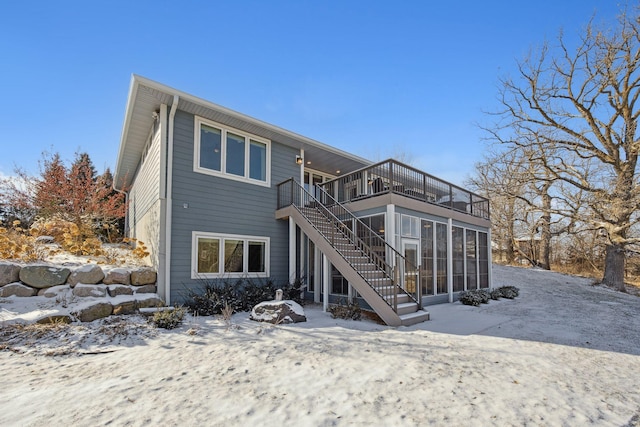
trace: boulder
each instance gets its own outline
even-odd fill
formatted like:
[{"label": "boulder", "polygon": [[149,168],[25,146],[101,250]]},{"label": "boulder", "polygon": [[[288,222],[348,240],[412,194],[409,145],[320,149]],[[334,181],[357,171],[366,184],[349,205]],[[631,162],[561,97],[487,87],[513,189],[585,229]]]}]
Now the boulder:
[{"label": "boulder", "polygon": [[139,286],[135,288],[135,293],[137,294],[152,293],[156,293],[156,286],[152,284],[148,284],[150,285],[145,285]]},{"label": "boulder", "polygon": [[257,304],[252,310],[250,317],[251,320],[260,321],[276,324],[285,323],[283,324],[291,323],[306,322],[306,317],[303,308],[297,303],[291,300],[285,300],[281,301],[267,301]]},{"label": "boulder", "polygon": [[113,285],[107,285],[107,291],[110,297],[114,297],[120,295],[133,295],[133,290],[130,286],[126,285],[115,284]]},{"label": "boulder", "polygon": [[130,301],[124,301],[113,305],[113,315],[122,315],[133,314],[137,312],[137,304],[135,300]]},{"label": "boulder", "polygon": [[69,290],[71,288],[67,285],[58,285],[60,286],[56,286],[48,288],[40,289],[37,294],[39,296],[43,296],[47,298],[53,298],[59,296],[60,294],[65,292]]},{"label": "boulder", "polygon": [[95,264],[87,264],[73,271],[67,279],[67,283],[72,287],[79,283],[90,284],[95,284],[99,283],[104,279],[105,275],[101,267]]},{"label": "boulder", "polygon": [[35,295],[38,291],[37,289],[27,286],[19,282],[15,282],[6,285],[0,288],[0,297],[7,297],[11,296],[24,297],[30,297]]},{"label": "boulder", "polygon": [[71,313],[76,317],[82,322],[90,322],[102,318],[110,316],[113,312],[113,308],[111,304],[107,302],[98,302],[88,306],[81,309],[76,312]]},{"label": "boulder", "polygon": [[135,286],[141,286],[151,284],[155,284],[157,276],[156,271],[151,268],[145,267],[141,268],[131,271],[131,284]]},{"label": "boulder", "polygon": [[129,270],[122,268],[116,268],[106,272],[106,274],[103,280],[103,284],[119,284],[130,285],[130,274]]},{"label": "boulder", "polygon": [[68,268],[57,267],[46,265],[29,265],[21,268],[20,270],[19,277],[20,281],[29,286],[36,288],[41,289],[64,284],[69,276],[71,272]]},{"label": "boulder", "polygon": [[106,286],[102,285],[97,285],[83,284],[81,283],[76,285],[73,289],[73,295],[79,297],[105,297],[107,290]]},{"label": "boulder", "polygon": [[0,287],[6,285],[10,283],[19,282],[19,274],[21,266],[13,263],[7,262],[0,262]]},{"label": "boulder", "polygon": [[35,321],[35,323],[40,324],[51,324],[62,323],[69,324],[73,321],[72,320],[70,316],[66,314],[57,315],[48,315],[41,318]]},{"label": "boulder", "polygon": [[153,296],[149,298],[137,299],[137,303],[139,308],[145,308],[158,307],[165,306],[165,305],[164,301],[160,298],[156,296]]}]

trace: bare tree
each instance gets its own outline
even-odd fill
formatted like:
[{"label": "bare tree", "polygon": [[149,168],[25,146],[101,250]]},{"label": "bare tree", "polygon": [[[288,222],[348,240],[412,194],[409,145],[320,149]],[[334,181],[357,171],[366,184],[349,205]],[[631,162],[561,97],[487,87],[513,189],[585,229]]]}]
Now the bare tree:
[{"label": "bare tree", "polygon": [[540,156],[546,170],[552,178],[581,191],[589,210],[581,209],[581,220],[600,230],[607,239],[603,282],[624,291],[625,251],[640,240],[629,232],[638,219],[635,213],[640,206],[640,186],[636,177],[640,140],[637,133],[639,109],[636,105],[640,91],[640,26],[637,16],[622,15],[612,29],[598,29],[591,23],[586,27],[577,46],[573,49],[560,33],[557,49],[553,50],[548,44],[519,63],[519,79],[502,79],[501,99],[504,109],[497,113],[501,119],[489,130],[493,138],[500,142],[523,146],[548,155]]},{"label": "bare tree", "polygon": [[490,152],[485,155],[485,159],[475,165],[475,174],[467,180],[467,184],[477,192],[489,198],[492,221],[492,235],[497,247],[499,258],[509,264],[515,261],[518,246],[516,242],[518,235],[523,234],[522,226],[527,222],[527,208],[518,197],[524,193],[525,182],[520,175],[525,166],[517,150],[510,150],[505,152]]}]

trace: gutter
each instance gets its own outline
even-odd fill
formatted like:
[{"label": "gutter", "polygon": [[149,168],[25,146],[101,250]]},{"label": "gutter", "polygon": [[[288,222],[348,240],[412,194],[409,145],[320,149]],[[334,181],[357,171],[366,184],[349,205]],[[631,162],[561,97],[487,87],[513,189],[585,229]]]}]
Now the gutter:
[{"label": "gutter", "polygon": [[165,280],[166,304],[170,306],[171,300],[170,284],[171,246],[171,234],[172,212],[172,168],[174,129],[174,122],[178,104],[180,99],[178,95],[174,95],[173,101],[169,115],[168,134],[167,166],[166,175],[166,213],[165,236]]}]

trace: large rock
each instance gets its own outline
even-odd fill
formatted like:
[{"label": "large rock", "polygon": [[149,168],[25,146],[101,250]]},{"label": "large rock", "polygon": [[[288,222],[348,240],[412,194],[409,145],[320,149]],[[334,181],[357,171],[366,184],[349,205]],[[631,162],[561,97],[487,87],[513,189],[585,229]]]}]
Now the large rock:
[{"label": "large rock", "polygon": [[130,285],[130,271],[126,269],[122,268],[116,268],[106,272],[105,278],[103,280],[103,284],[119,284]]},{"label": "large rock", "polygon": [[55,324],[62,323],[69,324],[73,321],[70,316],[66,314],[61,314],[55,315],[47,315],[36,320],[35,323],[40,324]]},{"label": "large rock", "polygon": [[27,286],[19,282],[15,282],[6,285],[0,288],[0,297],[18,296],[19,297],[30,297],[35,295],[38,291],[37,289]]},{"label": "large rock", "polygon": [[113,312],[113,308],[111,304],[107,302],[99,302],[83,308],[72,314],[76,317],[82,322],[90,322],[102,318],[110,316]]},{"label": "large rock", "polygon": [[157,291],[156,286],[152,284],[148,284],[150,285],[145,285],[139,286],[135,288],[135,293],[137,294],[152,293],[156,293]]},{"label": "large rock", "polygon": [[156,296],[152,296],[154,297],[147,298],[137,299],[137,303],[139,308],[143,308],[160,307],[165,306],[165,305],[164,301],[160,298]]},{"label": "large rock", "polygon": [[107,292],[107,287],[103,285],[97,285],[77,284],[73,290],[73,295],[79,297],[105,297]]},{"label": "large rock", "polygon": [[113,305],[113,315],[124,315],[137,313],[137,307],[138,309],[137,302],[134,300],[130,301],[125,301],[117,303]]},{"label": "large rock", "polygon": [[133,295],[133,290],[130,286],[126,285],[115,284],[113,285],[107,285],[107,291],[110,297],[115,297],[119,295]]},{"label": "large rock", "polygon": [[13,263],[7,262],[0,262],[0,287],[6,285],[10,283],[19,282],[19,274],[21,266]]},{"label": "large rock", "polygon": [[141,286],[150,284],[154,284],[156,281],[157,275],[155,270],[151,268],[146,268],[141,268],[131,271],[131,284],[135,286]]},{"label": "large rock", "polygon": [[52,298],[60,296],[60,295],[65,293],[71,288],[67,285],[60,285],[58,286],[41,289],[39,290],[37,295],[39,296],[43,296],[47,298]]},{"label": "large rock", "polygon": [[20,270],[19,277],[20,281],[29,286],[40,289],[64,284],[69,276],[71,272],[68,268],[64,268],[45,265],[29,265],[21,268]]},{"label": "large rock", "polygon": [[104,279],[105,275],[101,267],[95,264],[87,264],[73,271],[67,279],[67,283],[72,287],[79,283],[88,284],[95,284],[99,283]]},{"label": "large rock", "polygon": [[291,323],[306,322],[306,317],[303,308],[297,303],[291,300],[285,300],[281,301],[267,301],[257,304],[252,310],[250,317],[251,320],[260,321],[276,324],[285,323],[283,324]]}]

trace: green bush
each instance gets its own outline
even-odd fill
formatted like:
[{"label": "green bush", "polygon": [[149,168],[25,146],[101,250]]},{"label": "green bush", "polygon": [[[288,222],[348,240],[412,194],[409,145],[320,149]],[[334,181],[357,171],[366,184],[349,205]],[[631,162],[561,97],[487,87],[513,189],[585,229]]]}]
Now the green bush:
[{"label": "green bush", "polygon": [[504,286],[492,290],[490,295],[492,300],[496,300],[500,298],[515,299],[519,294],[519,288],[512,286]]},{"label": "green bush", "polygon": [[304,288],[300,280],[292,284],[285,284],[277,287],[271,280],[241,278],[234,280],[226,279],[216,280],[201,279],[201,287],[187,288],[186,301],[185,305],[192,314],[208,316],[221,314],[227,305],[235,312],[250,311],[258,303],[274,299],[276,289],[283,289],[283,299],[290,299],[302,305],[301,291]]},{"label": "green bush", "polygon": [[483,289],[478,289],[474,290],[464,291],[459,294],[459,301],[463,304],[467,305],[478,306],[483,303],[488,303],[491,296],[487,290]]},{"label": "green bush", "polygon": [[338,318],[343,319],[360,320],[362,315],[361,310],[355,299],[353,303],[348,303],[345,305],[343,300],[340,300],[337,305],[331,305],[328,309],[334,319]]},{"label": "green bush", "polygon": [[182,322],[185,313],[185,309],[181,307],[177,307],[167,310],[162,310],[155,312],[151,320],[152,324],[157,327],[167,329],[173,329],[179,326]]}]

